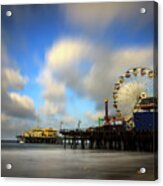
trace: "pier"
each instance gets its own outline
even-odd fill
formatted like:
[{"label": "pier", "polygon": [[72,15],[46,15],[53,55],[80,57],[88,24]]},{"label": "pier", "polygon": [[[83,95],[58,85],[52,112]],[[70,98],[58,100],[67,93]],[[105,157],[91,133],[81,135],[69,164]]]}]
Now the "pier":
[{"label": "pier", "polygon": [[157,135],[157,131],[146,130],[138,131],[134,130],[130,131],[126,131],[122,125],[116,126],[111,126],[107,126],[97,127],[84,130],[78,130],[80,129],[72,130],[61,130],[60,133],[64,136],[63,139],[63,144],[64,148],[70,148],[75,149],[79,148],[84,149],[105,149],[123,151],[141,151],[150,152],[157,151],[157,140],[155,140]]},{"label": "pier", "polygon": [[[73,149],[81,148],[82,149],[88,148],[91,149],[105,149],[123,151],[138,151],[153,152],[157,152],[157,148],[158,144],[157,145],[158,138],[157,140],[158,128],[158,121],[157,102],[156,98],[144,98],[139,100],[139,104],[136,105],[140,112],[133,113],[133,117],[130,122],[136,126],[132,127],[128,124],[127,124],[123,117],[108,116],[108,99],[104,99],[105,109],[105,115],[103,118],[99,118],[99,125],[95,127],[85,129],[85,130],[80,129],[70,130],[63,129],[59,131],[63,136],[63,144],[66,149],[69,145]],[[100,121],[103,121],[102,126]]]}]

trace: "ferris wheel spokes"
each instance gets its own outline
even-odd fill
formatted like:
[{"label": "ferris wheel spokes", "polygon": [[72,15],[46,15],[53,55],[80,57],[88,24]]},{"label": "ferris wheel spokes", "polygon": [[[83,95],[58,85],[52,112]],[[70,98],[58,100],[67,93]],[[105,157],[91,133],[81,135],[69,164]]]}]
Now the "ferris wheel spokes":
[{"label": "ferris wheel spokes", "polygon": [[113,105],[116,110],[117,113],[123,115],[126,120],[130,120],[130,124],[131,123],[131,119],[128,118],[133,118],[133,114],[136,103],[137,105],[138,100],[146,98],[147,96],[151,94],[152,90],[152,86],[153,85],[149,86],[155,76],[155,72],[148,68],[135,67],[137,68],[132,68],[128,70],[122,75],[119,78],[116,82],[114,86],[113,95]]}]

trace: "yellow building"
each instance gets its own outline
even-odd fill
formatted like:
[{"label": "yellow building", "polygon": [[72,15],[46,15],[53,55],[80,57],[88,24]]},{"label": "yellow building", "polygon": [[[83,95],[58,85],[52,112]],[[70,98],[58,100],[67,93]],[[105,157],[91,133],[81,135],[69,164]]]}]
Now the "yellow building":
[{"label": "yellow building", "polygon": [[30,129],[29,131],[23,132],[23,136],[26,137],[56,137],[57,135],[57,130],[53,128],[41,128],[37,127],[37,128]]},{"label": "yellow building", "polygon": [[47,137],[52,137],[56,136],[57,132],[57,130],[52,128],[44,128],[43,131],[43,135]]}]

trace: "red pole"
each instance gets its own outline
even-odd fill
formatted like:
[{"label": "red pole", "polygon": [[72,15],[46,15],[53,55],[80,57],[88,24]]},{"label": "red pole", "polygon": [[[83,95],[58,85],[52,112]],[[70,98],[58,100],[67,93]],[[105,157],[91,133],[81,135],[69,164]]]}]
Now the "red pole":
[{"label": "red pole", "polygon": [[105,122],[108,123],[109,122],[108,109],[108,99],[106,99],[104,100],[105,104],[105,116],[104,119],[105,117]]}]

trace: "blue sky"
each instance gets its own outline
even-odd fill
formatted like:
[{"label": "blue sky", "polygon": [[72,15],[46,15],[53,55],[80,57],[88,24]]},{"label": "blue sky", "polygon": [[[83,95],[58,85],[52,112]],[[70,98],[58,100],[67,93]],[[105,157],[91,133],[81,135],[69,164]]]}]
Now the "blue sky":
[{"label": "blue sky", "polygon": [[[20,76],[27,79],[26,83],[24,84],[23,88],[13,90],[20,96],[28,96],[33,103],[33,111],[40,115],[45,114],[50,114],[61,119],[65,117],[65,123],[70,117],[74,123],[79,119],[83,119],[83,127],[89,122],[93,125],[97,123],[91,118],[95,118],[93,114],[98,115],[97,112],[103,113],[103,105],[102,101],[105,96],[110,98],[111,96],[113,85],[119,75],[125,71],[130,67],[136,65],[146,65],[151,67],[150,51],[152,50],[153,40],[153,2],[127,3],[125,7],[121,4],[108,3],[107,6],[105,4],[83,5],[78,4],[34,5],[20,5],[2,6],[2,46],[9,59],[9,63],[2,62],[6,68],[17,70]],[[46,80],[51,86],[51,82],[55,81],[54,85],[58,86],[58,89],[54,87],[54,98],[51,93],[53,88],[46,85]],[[143,15],[139,13],[139,8],[143,6],[147,8],[147,13]],[[12,16],[7,18],[6,14],[7,9],[12,11]],[[8,112],[2,106],[2,111],[12,117],[14,116]],[[56,67],[56,59],[63,64]],[[46,70],[50,73],[50,77],[44,76]],[[131,62],[135,53],[137,61]],[[59,55],[65,55],[63,59],[66,59],[60,61]],[[115,61],[118,57],[123,59],[119,62]],[[64,51],[71,50],[71,46],[73,51],[68,52],[64,54]],[[19,113],[13,117],[19,118]],[[62,77],[58,78],[57,73]],[[62,99],[64,103],[60,105]],[[47,107],[52,109],[47,111]],[[105,81],[100,83],[101,79]],[[105,70],[108,66],[108,71]],[[94,81],[91,80],[95,77]]]}]

